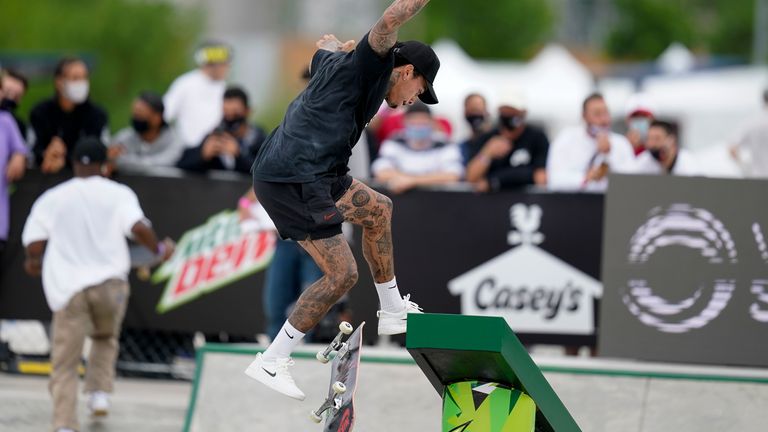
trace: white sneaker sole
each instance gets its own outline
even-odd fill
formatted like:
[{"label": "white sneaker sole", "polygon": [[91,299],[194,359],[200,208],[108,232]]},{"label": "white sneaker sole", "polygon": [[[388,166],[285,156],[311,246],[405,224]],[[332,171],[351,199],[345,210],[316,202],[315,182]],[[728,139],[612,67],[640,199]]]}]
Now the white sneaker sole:
[{"label": "white sneaker sole", "polygon": [[407,330],[407,326],[406,321],[403,321],[402,325],[398,324],[387,324],[378,326],[378,335],[393,335],[404,334]]},{"label": "white sneaker sole", "polygon": [[303,393],[297,394],[287,392],[280,387],[278,381],[273,377],[265,372],[261,366],[252,364],[245,370],[245,374],[251,378],[261,383],[275,391],[291,398],[301,401],[305,400],[305,396]]}]

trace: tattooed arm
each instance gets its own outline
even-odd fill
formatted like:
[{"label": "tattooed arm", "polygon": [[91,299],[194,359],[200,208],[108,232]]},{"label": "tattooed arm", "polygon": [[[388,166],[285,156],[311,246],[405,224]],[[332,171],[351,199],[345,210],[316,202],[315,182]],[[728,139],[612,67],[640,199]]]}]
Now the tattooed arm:
[{"label": "tattooed arm", "polygon": [[368,41],[373,51],[383,57],[387,54],[397,41],[397,36],[399,28],[406,22],[415,16],[430,0],[395,0],[384,13],[383,15],[371,30],[368,37]]}]

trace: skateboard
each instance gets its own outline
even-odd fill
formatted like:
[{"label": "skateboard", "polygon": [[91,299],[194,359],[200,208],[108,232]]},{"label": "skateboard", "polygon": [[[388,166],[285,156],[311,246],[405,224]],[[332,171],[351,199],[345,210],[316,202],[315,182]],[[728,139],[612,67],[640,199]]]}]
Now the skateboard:
[{"label": "skateboard", "polygon": [[129,253],[131,264],[131,268],[136,269],[136,274],[139,280],[145,281],[149,279],[151,270],[151,268],[161,263],[162,261],[162,256],[159,256],[153,253],[144,246],[135,242],[129,241]]},{"label": "skateboard", "polygon": [[[353,402],[357,383],[362,343],[362,333],[365,322],[361,323],[353,332],[350,323],[342,322],[339,327],[340,331],[326,349],[317,353],[317,359],[323,363],[329,362],[331,351],[337,351],[336,355],[331,362],[332,369],[329,389],[327,398],[320,408],[311,412],[310,416],[315,423],[320,423],[325,413],[325,421],[324,432],[350,432],[354,424],[354,407]],[[345,342],[341,340],[345,335],[349,335]]]}]

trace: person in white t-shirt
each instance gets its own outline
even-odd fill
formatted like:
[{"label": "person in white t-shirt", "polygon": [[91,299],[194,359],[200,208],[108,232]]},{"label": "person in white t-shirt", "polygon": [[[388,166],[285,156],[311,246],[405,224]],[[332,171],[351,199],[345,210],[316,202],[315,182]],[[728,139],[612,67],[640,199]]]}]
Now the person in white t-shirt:
[{"label": "person in white t-shirt", "polygon": [[636,162],[636,174],[669,174],[681,176],[694,176],[699,174],[695,160],[685,149],[681,149],[678,142],[678,130],[674,124],[663,121],[655,120],[650,125],[647,136],[646,145],[647,150],[638,156]]},{"label": "person in white t-shirt", "polygon": [[166,261],[173,253],[173,243],[167,240],[160,243],[146,218],[132,189],[101,176],[107,156],[106,148],[98,138],[88,137],[77,142],[73,154],[74,178],[46,191],[35,202],[22,232],[22,241],[26,249],[25,271],[33,276],[41,275],[45,297],[53,313],[51,358],[52,368],[49,387],[53,401],[53,430],[60,432],[79,431],[77,416],[78,369],[85,339],[89,335],[92,341],[85,379],[85,391],[90,394],[88,406],[94,417],[108,414],[118,352],[118,338],[129,295],[128,276],[130,265],[129,248],[125,237],[131,237]]},{"label": "person in white t-shirt", "polygon": [[631,143],[623,136],[611,131],[611,118],[606,102],[601,94],[593,93],[584,100],[582,107],[584,124],[563,131],[550,146],[547,164],[548,187],[552,190],[576,190],[605,191],[609,172],[628,173],[634,171],[635,158]]},{"label": "person in white t-shirt", "polygon": [[448,143],[448,138],[436,125],[428,106],[420,101],[408,106],[404,116],[404,129],[387,140],[381,146],[378,157],[372,164],[372,172],[376,181],[386,184],[389,190],[395,193],[401,193],[419,186],[457,183],[462,178],[464,171],[460,149],[457,145]]},{"label": "person in white t-shirt", "polygon": [[186,147],[194,147],[200,144],[207,134],[218,126],[222,119],[224,93],[226,89],[226,80],[230,71],[232,56],[232,50],[228,45],[220,43],[205,43],[195,54],[195,60],[199,67],[180,76],[172,83],[163,100],[165,106],[164,117],[166,121],[174,126],[178,135]]}]

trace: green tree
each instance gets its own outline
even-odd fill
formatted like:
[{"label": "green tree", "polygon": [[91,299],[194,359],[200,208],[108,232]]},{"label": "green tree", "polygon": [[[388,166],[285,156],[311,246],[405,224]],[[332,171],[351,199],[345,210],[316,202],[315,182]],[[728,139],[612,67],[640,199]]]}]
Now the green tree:
[{"label": "green tree", "polygon": [[442,0],[432,2],[410,23],[403,27],[401,39],[411,38],[423,40],[429,43],[441,38],[451,38],[461,45],[464,50],[473,57],[495,59],[522,59],[530,57],[550,38],[554,19],[554,14],[548,2],[539,0],[491,1]]},{"label": "green tree", "polygon": [[717,0],[705,3],[712,9],[712,16],[716,17],[712,25],[703,27],[708,29],[707,40],[710,51],[715,54],[740,56],[746,59],[750,59],[752,51],[754,24],[754,16],[755,0]]},{"label": "green tree", "polygon": [[606,42],[606,50],[612,57],[622,59],[652,59],[660,55],[672,42],[680,42],[691,48],[700,40],[695,30],[696,22],[695,15],[691,13],[693,2],[684,0],[615,0],[615,5],[618,16],[618,21],[613,30],[609,35]]},{"label": "green tree", "polygon": [[[37,63],[51,63],[65,55],[80,55],[87,59],[91,67],[91,99],[107,108],[110,118],[110,126],[113,131],[128,124],[131,101],[140,90],[152,90],[162,94],[173,79],[191,66],[192,46],[198,39],[202,21],[198,10],[178,8],[167,2],[142,0],[4,0],[0,17],[0,56],[31,59]],[[26,113],[32,105],[53,92],[52,70],[45,70],[42,74],[33,76],[32,84],[21,108]]]}]

